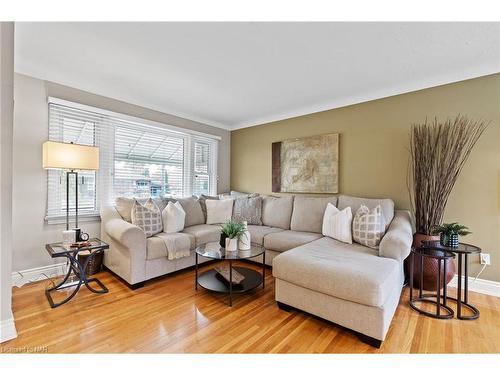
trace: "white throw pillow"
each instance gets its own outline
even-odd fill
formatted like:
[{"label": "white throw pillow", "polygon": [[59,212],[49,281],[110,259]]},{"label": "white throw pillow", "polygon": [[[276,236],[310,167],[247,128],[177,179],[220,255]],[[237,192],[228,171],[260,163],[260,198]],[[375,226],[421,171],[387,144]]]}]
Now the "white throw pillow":
[{"label": "white throw pillow", "polygon": [[324,235],[345,243],[352,244],[352,233],[351,229],[352,225],[352,214],[351,209],[352,208],[348,207],[341,211],[331,203],[328,203],[323,217],[322,234]]},{"label": "white throw pillow", "polygon": [[159,209],[150,197],[143,206],[139,201],[135,200],[132,208],[131,215],[131,223],[141,228],[145,233],[146,237],[150,237],[162,231],[162,217],[161,213]]},{"label": "white throw pillow", "polygon": [[169,202],[162,212],[163,232],[168,233],[175,233],[180,232],[184,229],[185,221],[186,214],[182,206],[179,202]]},{"label": "white throw pillow", "polygon": [[206,200],[207,216],[206,224],[220,224],[225,223],[231,220],[233,208],[233,199],[224,199],[222,200]]},{"label": "white throw pillow", "polygon": [[371,248],[378,249],[380,241],[385,233],[385,221],[382,213],[382,209],[380,205],[376,206],[371,212],[368,207],[361,205],[361,206],[356,213],[353,219],[353,240],[360,244]]}]

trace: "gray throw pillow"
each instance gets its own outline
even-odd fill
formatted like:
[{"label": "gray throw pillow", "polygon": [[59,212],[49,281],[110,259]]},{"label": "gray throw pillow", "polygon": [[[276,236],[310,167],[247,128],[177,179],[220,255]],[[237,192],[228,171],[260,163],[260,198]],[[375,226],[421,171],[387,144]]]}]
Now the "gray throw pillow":
[{"label": "gray throw pillow", "polygon": [[184,198],[177,199],[182,206],[186,214],[185,223],[185,227],[202,224],[206,223],[200,203],[196,197],[190,197]]},{"label": "gray throw pillow", "polygon": [[236,222],[240,222],[245,221],[250,225],[262,225],[262,197],[259,196],[255,197],[239,197],[234,200],[233,213],[232,217],[232,221]]}]

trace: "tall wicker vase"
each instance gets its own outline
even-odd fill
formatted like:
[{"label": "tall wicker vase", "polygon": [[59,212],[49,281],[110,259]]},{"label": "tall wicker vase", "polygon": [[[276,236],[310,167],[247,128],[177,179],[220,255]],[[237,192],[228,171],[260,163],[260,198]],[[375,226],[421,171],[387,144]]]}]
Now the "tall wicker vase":
[{"label": "tall wicker vase", "polygon": [[[427,257],[423,257],[423,289],[429,291],[436,291],[436,279],[438,272],[438,261]],[[413,284],[415,288],[420,288],[420,273],[421,257],[415,253],[414,258],[414,263]],[[416,247],[420,246],[422,241],[439,240],[439,236],[432,236],[418,233],[414,233],[413,246]],[[450,282],[454,276],[456,271],[455,264],[453,259],[448,259],[446,265],[446,270],[445,281],[447,285]],[[441,278],[444,274],[444,262],[441,263]],[[443,281],[441,281],[441,288],[444,286]]]}]

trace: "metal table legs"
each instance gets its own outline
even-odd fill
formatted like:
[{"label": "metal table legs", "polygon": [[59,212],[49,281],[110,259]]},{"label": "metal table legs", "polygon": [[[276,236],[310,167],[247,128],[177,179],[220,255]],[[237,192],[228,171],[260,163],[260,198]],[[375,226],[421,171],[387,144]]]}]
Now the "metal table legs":
[{"label": "metal table legs", "polygon": [[[457,302],[457,319],[466,320],[474,320],[479,318],[480,314],[479,310],[475,307],[468,303],[468,254],[457,254],[458,258],[458,273],[457,294],[457,298],[451,298]],[[472,311],[473,315],[462,315],[462,307],[465,307]],[[464,272],[464,280],[463,299],[462,297],[462,268]],[[462,261],[462,257],[464,257],[464,261]]]},{"label": "metal table legs", "polygon": [[[71,300],[78,292],[82,285],[85,285],[91,292],[99,294],[107,293],[109,290],[103,285],[101,281],[96,278],[87,278],[86,271],[89,261],[98,253],[103,250],[98,250],[90,253],[83,265],[78,261],[78,251],[64,255],[69,261],[69,266],[68,271],[63,280],[58,284],[45,290],[46,297],[51,307],[54,308],[61,306]],[[54,302],[51,293],[56,291],[75,286],[75,288],[69,296],[60,302]],[[71,274],[75,275],[77,280],[74,282],[66,283]],[[89,285],[91,282],[95,282],[101,289],[95,289]]]},{"label": "metal table legs", "polygon": [[[446,259],[435,259],[438,263],[438,271],[436,279],[436,294],[423,294],[423,268],[424,256],[420,255],[420,280],[419,293],[417,298],[413,298],[413,279],[415,256],[413,251],[410,256],[410,299],[409,303],[411,308],[424,315],[439,319],[450,319],[454,317],[454,312],[451,308],[447,306],[447,287],[445,278],[446,272]],[[416,306],[415,302],[428,303],[436,305],[436,312],[434,313],[422,309]],[[444,268],[443,277],[441,277],[441,263],[444,262],[443,266]],[[442,309],[447,310],[445,314],[441,313]],[[443,293],[441,296],[441,289],[443,289]]]}]

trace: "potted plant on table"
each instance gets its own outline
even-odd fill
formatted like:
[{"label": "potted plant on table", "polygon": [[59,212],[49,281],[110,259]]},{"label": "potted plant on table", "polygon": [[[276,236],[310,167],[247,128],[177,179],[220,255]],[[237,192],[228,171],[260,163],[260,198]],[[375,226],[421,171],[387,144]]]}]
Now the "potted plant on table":
[{"label": "potted plant on table", "polygon": [[459,236],[465,236],[472,233],[468,230],[469,228],[463,225],[456,223],[452,223],[439,225],[433,227],[432,232],[435,235],[440,235],[440,243],[442,246],[454,248],[458,247],[459,241]]},{"label": "potted plant on table", "polygon": [[238,240],[241,235],[245,232],[246,228],[244,224],[230,221],[221,226],[221,247],[222,245],[222,239],[225,238],[225,247],[226,251],[238,251]]},{"label": "potted plant on table", "polygon": [[[448,119],[444,122],[438,122],[436,118],[432,123],[412,124],[410,139],[410,164],[408,180],[408,185],[412,211],[415,218],[416,233],[414,234],[413,247],[419,247],[423,241],[440,239],[433,233],[433,228],[442,222],[448,198],[467,159],[474,146],[488,125],[483,121],[473,121],[460,115],[453,119]],[[423,288],[427,290],[435,290],[435,279],[437,271],[437,260],[425,258],[423,262]],[[449,260],[447,264],[446,284],[452,279],[455,273],[455,266],[453,261]],[[414,272],[416,277],[420,272],[420,259],[416,259]],[[421,278],[415,277],[417,288]]]}]

